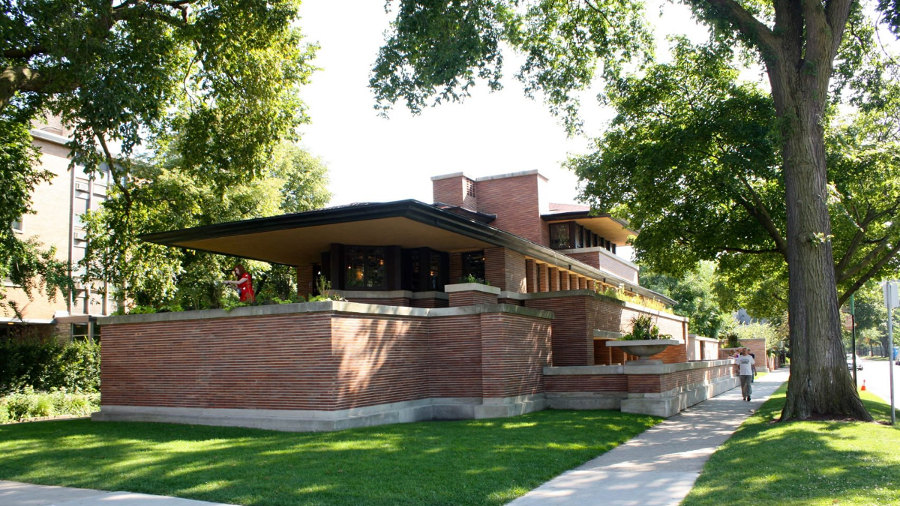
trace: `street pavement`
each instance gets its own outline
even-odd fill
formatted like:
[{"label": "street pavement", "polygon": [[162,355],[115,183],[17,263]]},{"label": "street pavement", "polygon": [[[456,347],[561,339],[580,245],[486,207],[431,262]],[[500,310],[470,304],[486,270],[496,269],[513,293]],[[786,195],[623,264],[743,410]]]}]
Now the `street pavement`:
[{"label": "street pavement", "polygon": [[894,388],[893,395],[895,409],[900,405],[900,366],[893,365],[886,360],[870,360],[864,357],[860,357],[859,364],[863,365],[863,369],[857,371],[857,388],[862,387],[865,381],[866,390],[871,393],[879,397],[889,404],[891,399],[890,378],[890,374],[889,367],[893,366],[893,372]]}]

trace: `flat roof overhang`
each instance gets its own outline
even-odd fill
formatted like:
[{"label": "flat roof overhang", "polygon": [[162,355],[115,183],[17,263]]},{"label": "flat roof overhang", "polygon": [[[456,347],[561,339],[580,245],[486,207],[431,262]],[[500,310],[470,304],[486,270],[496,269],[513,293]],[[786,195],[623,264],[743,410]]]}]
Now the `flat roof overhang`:
[{"label": "flat roof overhang", "polygon": [[657,299],[666,298],[607,272],[597,269],[551,249],[498,229],[415,200],[403,200],[394,202],[357,204],[286,215],[224,223],[180,230],[140,235],[142,240],[159,244],[295,266],[320,262],[322,252],[328,251],[333,243],[373,246],[399,246],[403,248],[427,247],[444,252],[472,251],[492,247],[504,247],[540,262],[551,264],[596,280],[607,280],[614,284],[623,284],[637,292]]},{"label": "flat roof overhang", "polygon": [[159,244],[199,250],[289,265],[302,265],[321,261],[321,252],[328,251],[333,243],[375,246],[399,246],[405,248],[427,247],[447,252],[477,250],[503,242],[493,237],[501,231],[475,223],[455,215],[414,200],[406,200],[397,202],[356,204],[293,214],[231,222],[180,230],[142,235],[140,239]]},{"label": "flat roof overhang", "polygon": [[628,222],[613,217],[607,213],[595,215],[591,215],[590,212],[580,211],[575,212],[555,213],[542,215],[541,218],[548,223],[573,221],[598,235],[619,246],[627,245],[629,237],[638,235],[636,231],[630,229]]}]

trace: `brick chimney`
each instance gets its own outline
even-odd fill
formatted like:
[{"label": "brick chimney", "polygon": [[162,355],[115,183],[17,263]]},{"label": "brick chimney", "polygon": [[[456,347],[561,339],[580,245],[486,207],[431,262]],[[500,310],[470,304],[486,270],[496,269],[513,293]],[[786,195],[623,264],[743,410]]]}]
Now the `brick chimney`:
[{"label": "brick chimney", "polygon": [[436,203],[443,203],[448,205],[461,207],[471,211],[478,211],[478,203],[476,193],[476,182],[462,173],[455,173],[446,175],[436,176],[432,177],[433,187],[433,201]]}]

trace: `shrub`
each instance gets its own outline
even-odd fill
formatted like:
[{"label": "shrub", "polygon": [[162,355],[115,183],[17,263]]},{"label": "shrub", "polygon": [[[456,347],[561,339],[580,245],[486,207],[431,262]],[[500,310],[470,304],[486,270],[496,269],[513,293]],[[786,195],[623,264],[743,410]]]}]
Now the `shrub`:
[{"label": "shrub", "polygon": [[632,319],[632,330],[628,333],[622,336],[621,340],[645,340],[668,339],[672,339],[672,336],[668,334],[660,334],[659,328],[653,322],[649,315],[640,315]]},{"label": "shrub", "polygon": [[100,395],[96,393],[70,393],[63,389],[50,392],[36,392],[32,387],[25,387],[20,391],[14,392],[4,398],[0,398],[0,423],[25,420],[33,418],[64,415],[85,416],[99,409]]},{"label": "shrub", "polygon": [[20,344],[9,342],[0,342],[0,395],[9,392],[21,390],[28,386],[41,391],[64,388],[70,391],[84,391],[89,392],[98,391],[100,386],[99,368],[100,360],[100,344],[90,340],[73,342],[63,345],[53,342]]}]

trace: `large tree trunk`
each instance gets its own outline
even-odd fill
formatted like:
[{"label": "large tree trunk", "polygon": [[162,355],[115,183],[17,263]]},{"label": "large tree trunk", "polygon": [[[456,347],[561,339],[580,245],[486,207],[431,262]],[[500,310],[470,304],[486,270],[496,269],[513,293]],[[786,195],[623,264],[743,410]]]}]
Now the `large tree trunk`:
[{"label": "large tree trunk", "polygon": [[841,335],[840,317],[832,250],[823,129],[825,103],[831,68],[830,62],[809,60],[816,51],[808,46],[804,48],[785,48],[781,56],[767,61],[773,97],[782,125],[786,209],[787,259],[789,271],[789,307],[791,367],[786,404],[782,413],[782,420],[842,417],[872,420],[859,398],[846,365]]}]

